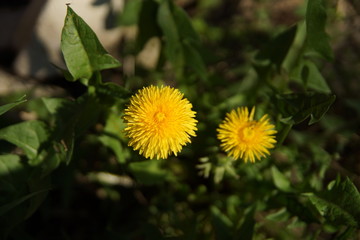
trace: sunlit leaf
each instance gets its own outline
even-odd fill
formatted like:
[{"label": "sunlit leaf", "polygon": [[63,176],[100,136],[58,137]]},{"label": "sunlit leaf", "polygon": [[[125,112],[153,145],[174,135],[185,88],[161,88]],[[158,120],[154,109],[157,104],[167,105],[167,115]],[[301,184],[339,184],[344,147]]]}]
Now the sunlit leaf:
[{"label": "sunlit leaf", "polygon": [[48,129],[44,123],[40,121],[28,121],[14,124],[0,130],[0,138],[9,142],[23,149],[26,155],[30,159],[34,159],[38,156],[40,147],[42,143],[43,143],[48,139],[49,135]]},{"label": "sunlit leaf", "polygon": [[278,111],[282,114],[282,122],[289,124],[297,124],[301,122],[310,117],[309,125],[312,124],[320,120],[330,107],[335,100],[335,95],[331,94],[325,94],[309,92],[304,93],[284,94],[277,94],[274,100]]},{"label": "sunlit leaf", "polygon": [[106,51],[99,41],[96,35],[90,27],[68,6],[64,25],[61,37],[61,47],[67,67],[73,78],[75,80],[82,78],[85,79],[90,79],[94,72],[106,69],[119,67],[120,63],[110,55]]}]

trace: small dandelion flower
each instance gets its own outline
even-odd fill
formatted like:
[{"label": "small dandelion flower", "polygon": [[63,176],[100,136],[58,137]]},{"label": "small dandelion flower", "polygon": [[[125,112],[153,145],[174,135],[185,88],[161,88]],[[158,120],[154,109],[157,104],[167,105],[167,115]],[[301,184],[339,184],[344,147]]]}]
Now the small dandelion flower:
[{"label": "small dandelion flower", "polygon": [[196,136],[195,131],[197,130],[196,126],[197,120],[194,118],[196,114],[192,109],[192,105],[183,95],[179,90],[167,86],[163,87],[150,86],[139,90],[135,95],[130,98],[130,104],[125,110],[124,119],[127,125],[124,132],[129,139],[128,145],[133,147],[134,150],[139,150],[140,154],[147,158],[166,159],[172,152],[176,156],[181,150],[183,146],[190,142],[190,136]]},{"label": "small dandelion flower", "polygon": [[255,107],[253,107],[250,114],[247,107],[240,107],[227,114],[225,120],[219,125],[218,132],[218,138],[221,142],[221,147],[227,154],[235,159],[241,158],[245,161],[255,162],[256,159],[260,160],[263,157],[270,154],[269,149],[273,148],[276,141],[274,136],[277,132],[274,125],[270,123],[268,115],[264,115],[259,121],[254,120]]}]

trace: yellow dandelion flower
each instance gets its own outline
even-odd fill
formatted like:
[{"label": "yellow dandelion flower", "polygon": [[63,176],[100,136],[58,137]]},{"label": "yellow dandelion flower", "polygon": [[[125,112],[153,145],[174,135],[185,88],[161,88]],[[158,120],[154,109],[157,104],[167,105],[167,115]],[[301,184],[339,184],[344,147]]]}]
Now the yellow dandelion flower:
[{"label": "yellow dandelion flower", "polygon": [[221,147],[227,154],[235,159],[241,158],[245,161],[255,162],[256,159],[260,160],[263,157],[270,154],[269,149],[273,148],[276,141],[274,136],[277,132],[274,125],[270,123],[268,115],[264,115],[259,121],[254,120],[255,107],[253,107],[250,114],[247,107],[240,107],[227,114],[225,120],[219,125],[218,132],[218,138],[221,142]]},{"label": "yellow dandelion flower", "polygon": [[139,150],[140,154],[147,158],[166,159],[172,152],[176,156],[181,150],[183,146],[190,142],[190,136],[196,136],[195,131],[197,130],[196,126],[197,120],[194,118],[196,114],[192,109],[192,105],[183,95],[179,90],[166,86],[159,87],[151,86],[139,90],[135,95],[131,97],[129,105],[125,110],[124,119],[127,125],[124,132],[129,139],[128,145],[133,147],[134,150]]}]

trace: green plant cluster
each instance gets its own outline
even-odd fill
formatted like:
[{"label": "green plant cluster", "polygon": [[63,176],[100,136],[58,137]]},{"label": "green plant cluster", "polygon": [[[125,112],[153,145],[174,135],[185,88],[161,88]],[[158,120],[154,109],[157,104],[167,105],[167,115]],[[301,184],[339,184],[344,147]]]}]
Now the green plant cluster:
[{"label": "green plant cluster", "polygon": [[[44,97],[27,101],[26,96],[0,107],[1,116],[15,107],[35,112],[38,119],[9,124],[0,129],[0,239],[217,239],[221,240],[238,239],[355,239],[359,236],[360,214],[360,195],[353,181],[356,175],[342,171],[330,176],[327,170],[339,160],[341,145],[330,151],[325,148],[327,137],[332,137],[331,118],[324,116],[335,101],[335,97],[319,68],[324,61],[330,61],[334,58],[326,31],[326,3],[321,0],[308,1],[304,18],[294,25],[284,29],[262,44],[257,51],[242,63],[227,59],[221,60],[221,56],[230,56],[232,43],[226,36],[238,36],[239,30],[226,30],[204,23],[201,17],[191,17],[171,0],[132,0],[127,2],[119,20],[122,26],[136,25],[138,30],[136,41],[125,50],[135,55],[141,52],[149,40],[154,37],[160,39],[160,57],[155,69],[149,70],[140,67],[133,75],[122,76],[123,86],[112,82],[102,76],[103,70],[120,68],[120,62],[107,53],[90,27],[68,6],[61,41],[61,49],[68,69],[60,69],[68,82],[80,82],[87,90],[74,100],[68,97]],[[168,84],[178,87],[193,104],[199,122],[197,136],[183,150],[179,156],[163,160],[146,160],[128,147],[123,131],[125,125],[121,117],[129,98],[137,89],[151,84]],[[227,112],[238,106],[257,106],[259,116],[266,113],[270,115],[278,130],[277,145],[269,158],[252,164],[234,161],[221,152],[216,137],[216,128]],[[213,5],[218,1],[208,1]]]}]

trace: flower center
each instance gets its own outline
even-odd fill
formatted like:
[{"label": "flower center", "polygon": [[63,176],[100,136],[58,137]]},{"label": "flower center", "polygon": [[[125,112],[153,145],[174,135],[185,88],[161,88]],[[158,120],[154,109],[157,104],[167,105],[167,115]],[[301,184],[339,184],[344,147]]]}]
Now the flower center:
[{"label": "flower center", "polygon": [[245,126],[246,127],[240,129],[238,133],[238,135],[241,141],[248,142],[252,141],[253,137],[254,139],[255,133],[254,128],[254,124],[249,124],[251,125]]},{"label": "flower center", "polygon": [[165,118],[166,117],[164,113],[162,112],[156,112],[154,116],[155,121],[158,122],[162,122]]}]

